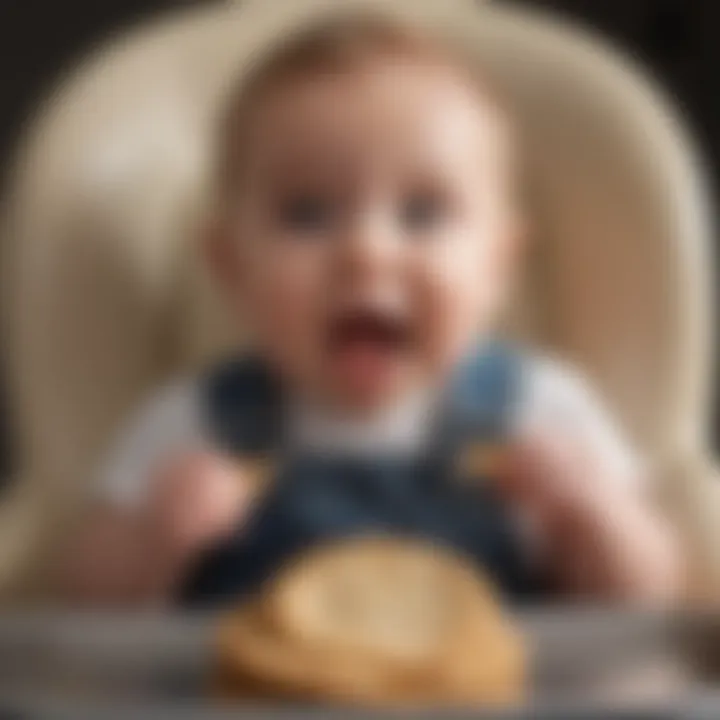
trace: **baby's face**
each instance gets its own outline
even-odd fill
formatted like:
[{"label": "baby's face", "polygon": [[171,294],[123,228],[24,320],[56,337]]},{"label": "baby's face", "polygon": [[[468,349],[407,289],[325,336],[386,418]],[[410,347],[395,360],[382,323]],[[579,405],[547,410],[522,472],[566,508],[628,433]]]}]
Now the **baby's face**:
[{"label": "baby's face", "polygon": [[514,230],[500,117],[468,83],[447,68],[396,59],[348,74],[312,76],[271,89],[253,109],[244,143],[242,177],[232,202],[223,274],[237,304],[252,321],[258,344],[296,389],[348,412],[377,410],[403,394],[438,383],[496,317],[509,282]]}]

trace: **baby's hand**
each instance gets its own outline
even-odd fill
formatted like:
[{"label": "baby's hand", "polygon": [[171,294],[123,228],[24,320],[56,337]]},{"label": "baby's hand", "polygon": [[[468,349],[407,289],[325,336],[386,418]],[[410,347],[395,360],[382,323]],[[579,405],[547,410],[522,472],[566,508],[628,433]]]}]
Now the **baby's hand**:
[{"label": "baby's hand", "polygon": [[70,540],[59,564],[59,592],[62,598],[76,605],[113,606],[133,606],[167,602],[172,599],[174,591],[198,553],[224,537],[240,524],[249,506],[241,471],[235,465],[219,456],[208,454],[192,454],[175,458],[155,475],[149,498],[142,508],[128,512],[125,508],[98,509]]},{"label": "baby's hand", "polygon": [[248,508],[250,493],[249,483],[245,482],[240,467],[222,456],[210,453],[194,453],[176,458],[158,472],[148,506],[147,521],[155,540],[174,555],[190,555],[202,550],[231,533],[237,526]]},{"label": "baby's hand", "polygon": [[597,450],[565,438],[536,435],[521,442],[503,484],[504,491],[534,520],[541,537],[543,560],[563,591],[597,600],[613,600],[644,604],[673,601],[680,591],[680,568],[678,551],[670,531],[643,497],[637,478],[621,477]]},{"label": "baby's hand", "polygon": [[167,466],[160,468],[156,477],[145,517],[148,538],[148,547],[152,556],[146,564],[140,590],[143,597],[165,603],[170,598],[192,563],[201,553],[231,534],[237,528],[249,511],[252,498],[252,486],[249,478],[244,478],[241,468],[230,460],[214,453],[193,453],[175,458]]}]

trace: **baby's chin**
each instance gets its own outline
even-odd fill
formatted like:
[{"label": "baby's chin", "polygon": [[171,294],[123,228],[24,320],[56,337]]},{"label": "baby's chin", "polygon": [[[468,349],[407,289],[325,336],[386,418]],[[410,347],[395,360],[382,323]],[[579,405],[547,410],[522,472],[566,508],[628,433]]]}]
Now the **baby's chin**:
[{"label": "baby's chin", "polygon": [[357,350],[350,353],[332,358],[321,380],[326,395],[338,409],[348,414],[360,416],[370,416],[392,406],[404,397],[417,391],[425,385],[419,363],[411,357],[378,354],[370,351]]}]

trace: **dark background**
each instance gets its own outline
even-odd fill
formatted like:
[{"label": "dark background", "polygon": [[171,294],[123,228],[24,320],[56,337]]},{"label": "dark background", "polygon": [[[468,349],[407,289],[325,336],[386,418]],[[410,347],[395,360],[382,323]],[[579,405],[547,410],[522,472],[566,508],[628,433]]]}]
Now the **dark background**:
[{"label": "dark background", "polygon": [[[720,41],[716,20],[720,19],[720,8],[715,0],[527,0],[524,4],[555,9],[604,33],[648,66],[680,103],[716,178],[720,170],[720,89],[716,80],[720,56]],[[3,61],[0,66],[0,168],[6,167],[17,137],[36,104],[52,87],[59,73],[112,32],[149,14],[174,7],[200,4],[203,0],[53,0],[0,0],[0,45]],[[7,464],[7,440],[0,450],[0,465]],[[0,413],[0,431],[3,421]]]},{"label": "dark background", "polygon": [[[720,10],[714,0],[522,0],[521,4],[554,9],[603,32],[650,67],[688,111],[693,126],[711,155],[716,167],[720,167],[720,98],[715,81],[720,51],[717,22],[720,18]],[[150,14],[175,7],[208,4],[210,0],[0,0],[0,46],[4,63],[0,67],[0,158],[5,158],[24,119],[51,85],[59,72],[117,28],[137,21]]]}]

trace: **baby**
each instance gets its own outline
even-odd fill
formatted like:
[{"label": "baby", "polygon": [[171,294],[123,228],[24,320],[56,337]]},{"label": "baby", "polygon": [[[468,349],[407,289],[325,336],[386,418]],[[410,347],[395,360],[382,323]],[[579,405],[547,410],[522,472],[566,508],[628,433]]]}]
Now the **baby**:
[{"label": "baby", "polygon": [[164,602],[207,605],[225,602],[257,589],[286,559],[314,543],[353,533],[400,533],[422,536],[468,555],[511,599],[582,598],[608,602],[657,603],[673,601],[681,588],[678,555],[672,537],[644,495],[640,466],[584,381],[563,366],[492,340],[496,324],[509,296],[522,248],[523,224],[517,196],[513,137],[505,109],[456,50],[426,33],[384,18],[336,20],[307,30],[258,67],[230,104],[223,132],[217,218],[205,245],[212,271],[235,315],[251,318],[255,354],[167,388],[145,408],[115,449],[100,485],[100,498],[63,564],[63,588],[76,603],[145,606]]}]

